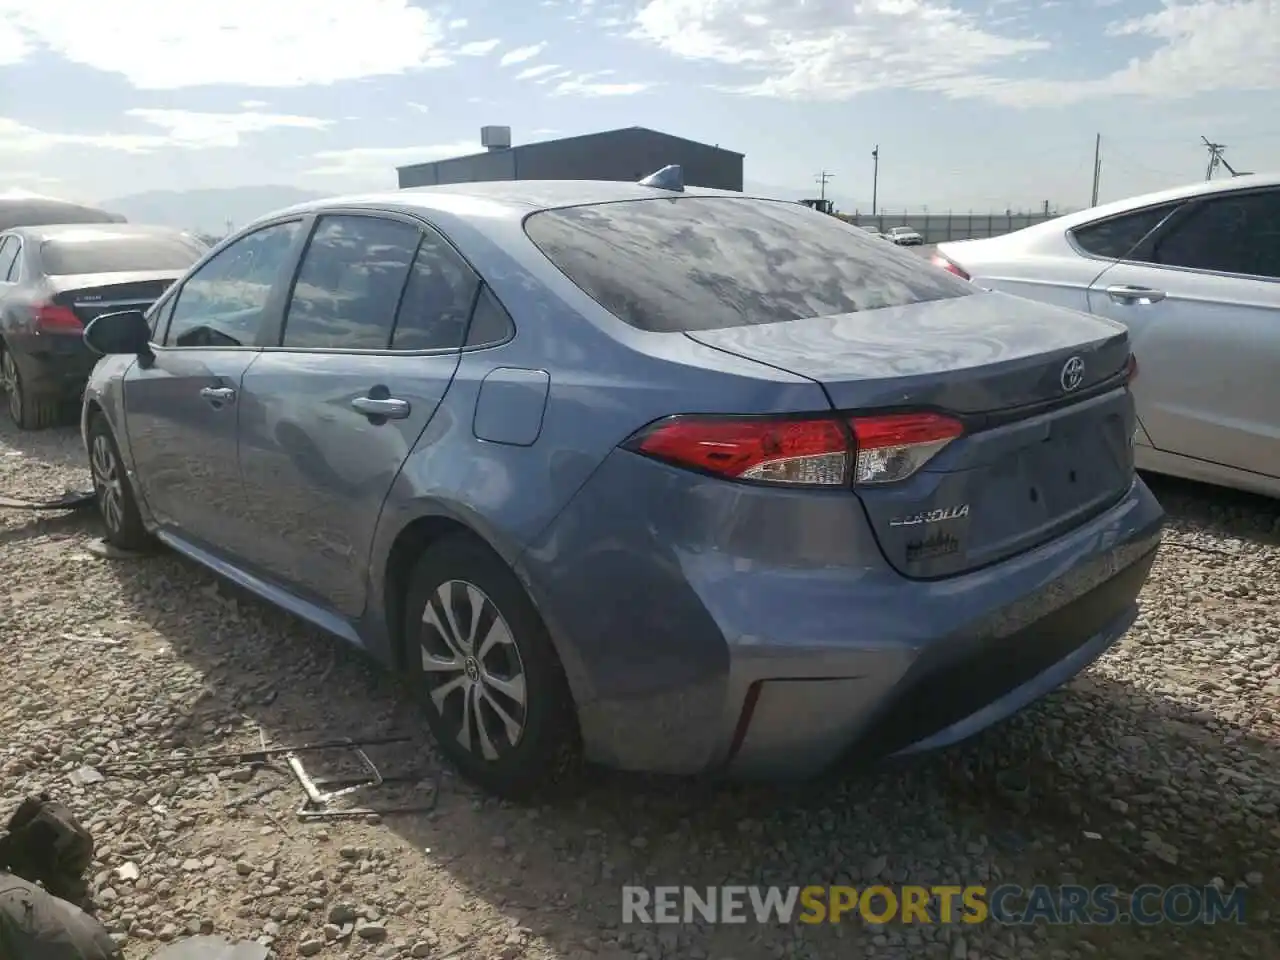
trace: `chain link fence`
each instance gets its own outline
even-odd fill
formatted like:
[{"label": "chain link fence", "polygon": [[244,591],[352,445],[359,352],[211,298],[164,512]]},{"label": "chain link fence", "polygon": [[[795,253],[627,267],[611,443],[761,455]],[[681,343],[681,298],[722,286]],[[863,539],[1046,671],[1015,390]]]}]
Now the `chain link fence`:
[{"label": "chain link fence", "polygon": [[1058,217],[1058,213],[957,214],[949,212],[942,214],[913,214],[888,212],[874,216],[862,214],[840,214],[849,222],[862,227],[874,227],[885,233],[893,227],[907,226],[919,233],[927,245],[963,239],[992,237],[1013,232]]}]

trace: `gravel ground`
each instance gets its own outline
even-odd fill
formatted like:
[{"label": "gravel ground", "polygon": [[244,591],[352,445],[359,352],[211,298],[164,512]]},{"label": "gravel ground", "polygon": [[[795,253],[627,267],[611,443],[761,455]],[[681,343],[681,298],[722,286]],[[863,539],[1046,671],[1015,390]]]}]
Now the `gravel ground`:
[{"label": "gravel ground", "polygon": [[[105,560],[90,549],[99,532],[92,515],[39,515],[0,510],[0,572],[8,588],[0,614],[0,722],[0,816],[27,793],[47,788],[79,813],[99,840],[94,887],[99,914],[133,959],[148,956],[160,942],[203,930],[270,943],[277,956],[754,960],[758,958],[1275,957],[1280,943],[1280,820],[1280,504],[1163,480],[1156,487],[1173,518],[1136,627],[1116,650],[1069,688],[963,747],[868,773],[846,772],[805,786],[721,788],[592,772],[584,795],[530,810],[479,797],[439,765],[409,702],[357,654],[221,584],[197,566],[171,555]],[[1249,884],[1244,926],[867,926],[862,921],[805,929],[751,925],[620,927],[620,884],[867,883],[1110,883],[1129,891],[1139,883]],[[202,772],[124,766],[185,749],[210,752],[390,732],[414,738],[374,754],[388,772],[408,776],[434,811],[365,821],[300,822],[295,815],[302,792],[278,763]],[[0,494],[53,495],[86,482],[79,440],[70,429],[24,436],[0,427]],[[88,765],[104,778],[87,784],[75,773]]]}]

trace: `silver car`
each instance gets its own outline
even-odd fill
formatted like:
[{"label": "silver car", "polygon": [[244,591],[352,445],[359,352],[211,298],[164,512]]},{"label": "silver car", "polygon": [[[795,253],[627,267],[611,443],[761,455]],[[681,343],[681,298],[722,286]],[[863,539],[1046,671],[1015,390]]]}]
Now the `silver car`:
[{"label": "silver car", "polygon": [[1136,440],[1137,465],[1143,469],[1280,497],[1280,175],[1249,175],[1141,196],[1067,215],[1002,237],[939,244],[934,261],[978,285],[1119,320],[1129,328],[1141,374],[1133,385],[1140,423]]}]

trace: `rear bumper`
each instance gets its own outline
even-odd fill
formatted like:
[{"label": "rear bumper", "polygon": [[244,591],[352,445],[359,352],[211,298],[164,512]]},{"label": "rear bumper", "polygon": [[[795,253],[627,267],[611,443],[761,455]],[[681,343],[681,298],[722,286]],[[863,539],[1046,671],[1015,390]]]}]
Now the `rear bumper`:
[{"label": "rear bumper", "polygon": [[29,389],[44,394],[78,400],[99,357],[84,344],[81,334],[52,334],[20,334],[9,337],[9,346],[18,362],[25,383]]},{"label": "rear bumper", "polygon": [[[621,768],[687,774],[719,770],[738,776],[806,776],[820,771],[852,749],[869,757],[940,746],[968,737],[1060,685],[1099,656],[1129,628],[1159,540],[1164,513],[1141,479],[1110,510],[1052,542],[983,570],[934,582],[908,581],[888,567],[866,528],[865,516],[837,498],[810,499],[793,514],[789,497],[733,486],[725,501],[724,485],[620,453],[611,458],[522,561],[523,573],[556,642],[576,697],[588,757]],[[666,474],[637,479],[636,471]]]},{"label": "rear bumper", "polygon": [[[729,769],[738,775],[778,777],[814,774],[846,752],[861,760],[942,748],[968,738],[1060,687],[1099,657],[1126,632],[1137,616],[1136,596],[1146,579],[1155,555],[1154,547],[1107,581],[1019,630],[1006,634],[945,636],[921,652],[907,670],[892,683],[877,682],[876,677],[855,677],[813,682],[761,681],[746,699],[740,745],[730,759]],[[825,706],[817,720],[807,721],[816,700]]]}]

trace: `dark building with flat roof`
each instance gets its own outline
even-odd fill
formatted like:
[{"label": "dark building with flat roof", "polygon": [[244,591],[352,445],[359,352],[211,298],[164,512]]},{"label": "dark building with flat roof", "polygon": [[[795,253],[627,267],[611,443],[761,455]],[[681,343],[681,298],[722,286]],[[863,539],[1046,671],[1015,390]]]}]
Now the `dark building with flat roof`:
[{"label": "dark building with flat roof", "polygon": [[573,137],[511,146],[509,127],[485,127],[481,132],[486,151],[472,155],[399,167],[399,188],[482,181],[573,179],[624,181],[636,181],[671,163],[681,167],[688,186],[741,191],[743,187],[743,154],[637,126]]}]

